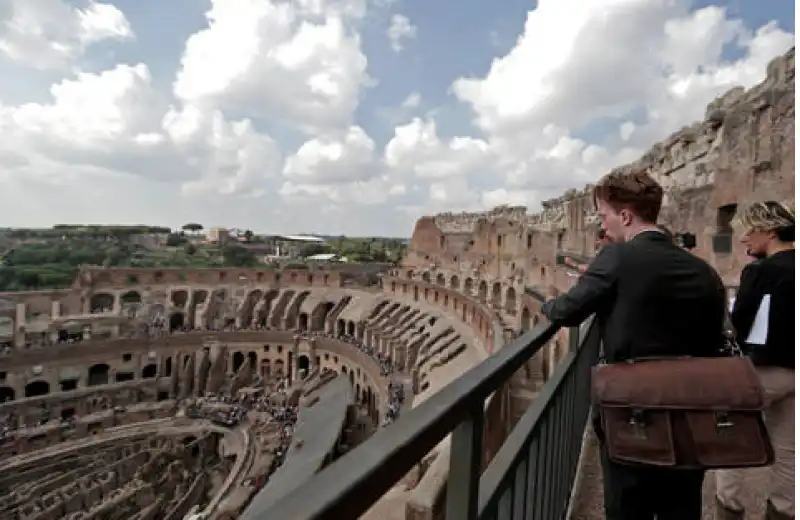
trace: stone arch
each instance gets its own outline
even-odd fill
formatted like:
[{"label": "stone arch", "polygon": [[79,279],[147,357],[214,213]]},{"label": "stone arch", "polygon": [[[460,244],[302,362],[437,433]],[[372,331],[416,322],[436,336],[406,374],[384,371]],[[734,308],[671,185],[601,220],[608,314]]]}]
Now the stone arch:
[{"label": "stone arch", "polygon": [[303,312],[301,312],[298,317],[298,322],[297,327],[302,331],[308,331],[309,329],[309,318],[307,313]]},{"label": "stone arch", "polygon": [[274,362],[274,373],[280,376],[284,375],[284,361],[280,359],[279,359]]},{"label": "stone arch", "polygon": [[149,379],[157,377],[157,364],[151,363],[143,367],[141,375],[142,379]]},{"label": "stone arch", "polygon": [[261,373],[262,377],[269,377],[271,374],[271,364],[269,359],[262,359],[261,364]]},{"label": "stone arch", "polygon": [[436,284],[443,286],[447,285],[446,284],[446,279],[444,274],[442,273],[438,273],[436,277]]},{"label": "stone arch", "polygon": [[338,319],[336,325],[336,335],[337,337],[341,337],[345,335],[346,327],[345,320],[341,319]]},{"label": "stone arch", "polygon": [[258,359],[258,357],[256,353],[252,351],[248,352],[247,357],[248,365],[253,369],[255,369],[257,365]]},{"label": "stone arch", "polygon": [[138,291],[134,290],[130,290],[122,295],[120,298],[121,304],[142,304],[142,296]]},{"label": "stone arch", "polygon": [[96,386],[109,384],[109,376],[110,368],[108,364],[103,363],[99,363],[93,365],[89,368],[87,386]]},{"label": "stone arch", "polygon": [[511,286],[509,286],[506,291],[505,305],[505,309],[507,313],[512,314],[516,314],[517,301],[517,297],[515,289]]},{"label": "stone arch", "polygon": [[255,308],[255,319],[260,326],[266,326],[269,315],[272,309],[273,304],[280,293],[280,291],[276,289],[271,289],[266,292],[261,300],[257,304]]},{"label": "stone arch", "polygon": [[242,306],[240,315],[242,324],[246,325],[250,325],[254,318],[256,313],[256,308],[258,304],[264,296],[263,291],[256,289],[248,293]]},{"label": "stone arch", "polygon": [[101,293],[93,294],[90,299],[90,314],[96,314],[113,310],[115,298],[111,293]]},{"label": "stone arch", "polygon": [[233,354],[233,359],[232,372],[237,373],[240,368],[244,363],[245,357],[243,353],[238,351]]},{"label": "stone arch", "polygon": [[184,289],[179,289],[172,292],[170,296],[170,300],[173,306],[183,309],[185,308],[189,300],[188,291]]},{"label": "stone arch", "polygon": [[374,318],[389,304],[389,300],[382,300],[374,307],[369,316],[369,320]]},{"label": "stone arch", "polygon": [[487,300],[488,292],[488,285],[486,281],[485,280],[481,280],[478,287],[478,297],[479,301],[484,302]]},{"label": "stone arch", "polygon": [[460,283],[459,278],[457,275],[453,275],[450,279],[450,288],[456,291],[460,291]]},{"label": "stone arch", "polygon": [[306,376],[309,372],[310,368],[310,361],[308,356],[304,354],[298,355],[298,370],[305,370]]},{"label": "stone arch", "polygon": [[491,302],[493,306],[500,307],[502,303],[502,286],[500,282],[494,282],[492,286],[492,298]]},{"label": "stone arch", "polygon": [[334,302],[328,301],[320,301],[314,308],[311,313],[310,324],[311,330],[317,331],[325,329],[325,323],[328,316],[335,306]]},{"label": "stone arch", "polygon": [[16,394],[13,388],[6,386],[0,386],[0,403],[9,402],[15,400]]},{"label": "stone arch", "polygon": [[431,279],[430,272],[426,271],[422,273],[422,278],[424,282],[429,283],[431,282]]},{"label": "stone arch", "polygon": [[523,306],[521,314],[520,328],[522,332],[532,329],[532,319],[530,311],[527,307]]},{"label": "stone arch", "polygon": [[347,335],[353,337],[355,337],[356,329],[355,322],[351,321],[353,320],[348,320],[347,323]]},{"label": "stone arch", "polygon": [[170,314],[169,321],[169,327],[170,331],[178,330],[183,328],[185,324],[185,317],[183,312],[174,312]]},{"label": "stone arch", "polygon": [[468,296],[471,296],[473,289],[473,282],[472,278],[467,277],[464,282],[463,293]]},{"label": "stone arch", "polygon": [[285,315],[285,325],[287,330],[293,329],[297,326],[297,322],[300,309],[303,303],[311,293],[308,291],[302,291],[293,296]]}]

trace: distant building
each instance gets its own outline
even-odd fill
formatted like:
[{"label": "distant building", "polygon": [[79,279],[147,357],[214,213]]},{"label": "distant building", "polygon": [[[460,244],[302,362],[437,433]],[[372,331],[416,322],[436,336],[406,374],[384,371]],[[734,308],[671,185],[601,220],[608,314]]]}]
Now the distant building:
[{"label": "distant building", "polygon": [[230,237],[229,231],[225,228],[209,228],[206,232],[206,237],[208,242],[217,243],[225,243]]}]

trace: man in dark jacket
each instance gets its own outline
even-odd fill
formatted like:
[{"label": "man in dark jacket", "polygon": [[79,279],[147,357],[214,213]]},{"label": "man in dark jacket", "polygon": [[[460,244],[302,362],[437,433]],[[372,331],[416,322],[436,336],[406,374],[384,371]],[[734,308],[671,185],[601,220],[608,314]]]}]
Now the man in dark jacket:
[{"label": "man in dark jacket", "polygon": [[[633,358],[675,356],[716,356],[723,345],[722,327],[726,296],[720,277],[705,261],[677,246],[656,224],[662,203],[663,188],[645,172],[621,173],[615,172],[606,176],[594,188],[594,198],[604,232],[613,243],[602,248],[575,285],[566,293],[544,304],[542,311],[550,321],[560,325],[575,326],[594,313],[600,326],[605,361],[609,363],[622,362]],[[700,520],[702,516],[702,487],[704,472],[623,465],[610,460],[605,449],[603,433],[595,420],[595,426],[600,440],[604,478],[606,519],[611,520]]]}]

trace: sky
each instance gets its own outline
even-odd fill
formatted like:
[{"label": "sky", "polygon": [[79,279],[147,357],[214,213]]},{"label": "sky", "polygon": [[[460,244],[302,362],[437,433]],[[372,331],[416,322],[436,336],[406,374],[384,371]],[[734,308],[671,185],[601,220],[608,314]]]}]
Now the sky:
[{"label": "sky", "polygon": [[503,204],[524,205],[536,212],[542,201],[594,181],[615,167],[636,159],[659,140],[703,116],[708,102],[736,85],[750,87],[763,80],[767,63],[794,45],[794,8],[790,0],[733,0],[726,2],[679,0],[459,0],[455,2],[417,0],[1,0],[0,17],[0,227],[42,227],[57,224],[147,224],[177,227],[189,222],[261,232],[409,236],[418,217],[439,212],[481,211]]}]

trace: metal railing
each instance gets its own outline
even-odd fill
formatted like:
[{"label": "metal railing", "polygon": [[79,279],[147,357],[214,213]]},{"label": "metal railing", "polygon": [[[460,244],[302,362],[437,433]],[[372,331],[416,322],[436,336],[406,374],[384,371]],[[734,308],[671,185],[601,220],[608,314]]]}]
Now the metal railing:
[{"label": "metal railing", "polygon": [[570,349],[527,412],[522,417],[482,475],[484,400],[504,385],[559,329],[548,322],[528,332],[452,382],[418,406],[406,412],[399,421],[382,430],[264,511],[248,511],[249,515],[260,520],[354,520],[366,511],[452,431],[445,509],[447,520],[502,519],[563,519],[568,506],[589,410],[589,367],[597,358],[599,336],[590,322],[570,331]]}]

